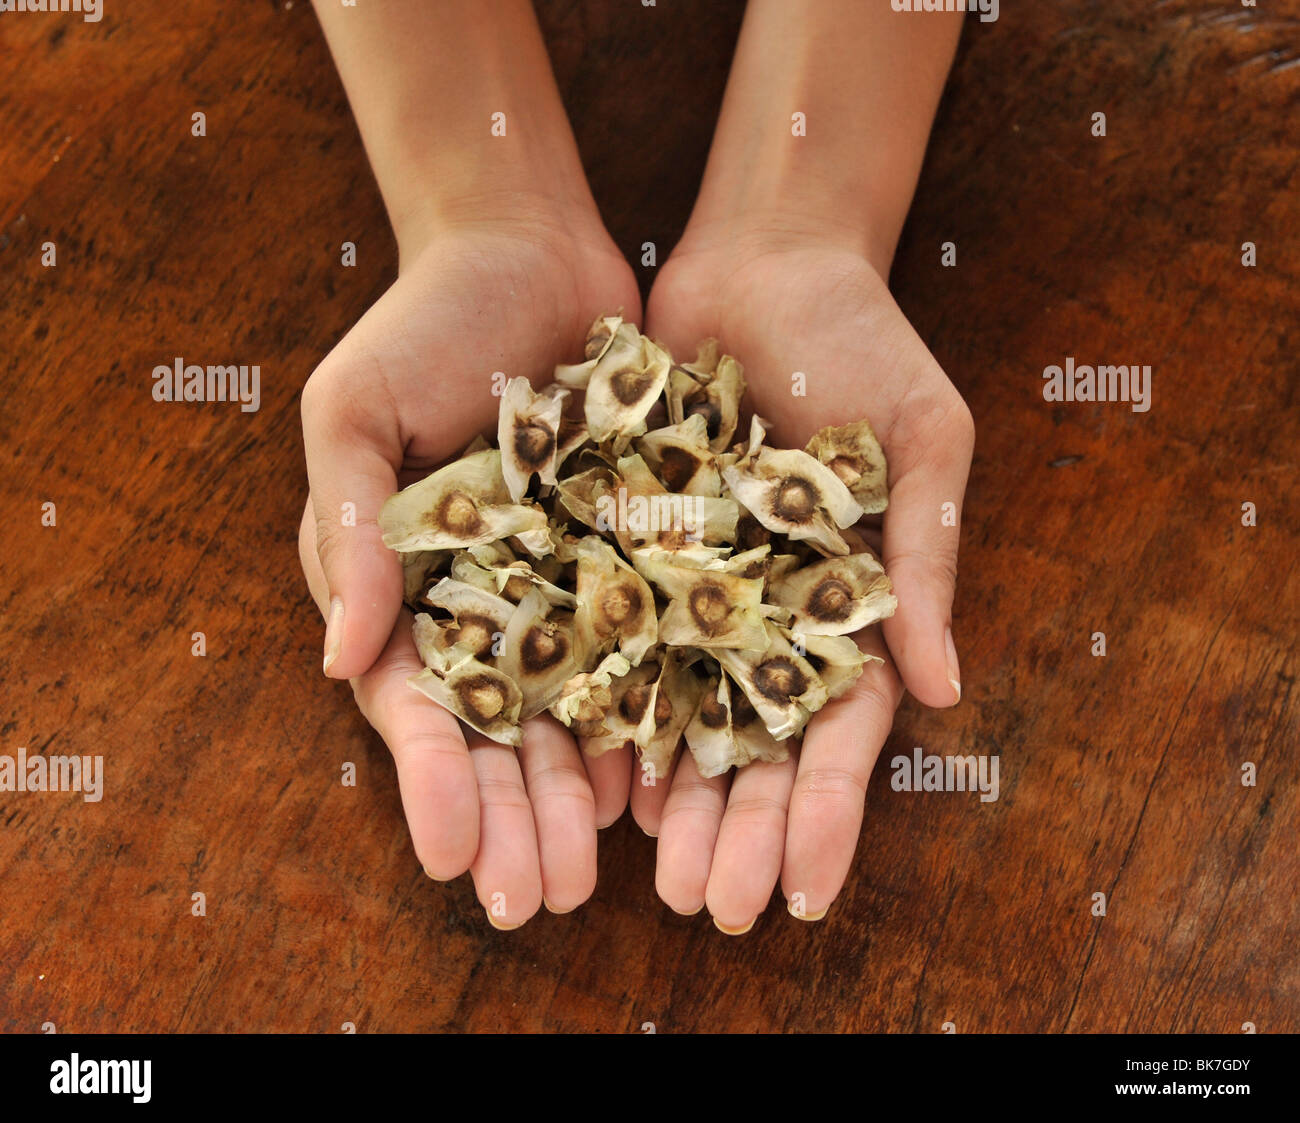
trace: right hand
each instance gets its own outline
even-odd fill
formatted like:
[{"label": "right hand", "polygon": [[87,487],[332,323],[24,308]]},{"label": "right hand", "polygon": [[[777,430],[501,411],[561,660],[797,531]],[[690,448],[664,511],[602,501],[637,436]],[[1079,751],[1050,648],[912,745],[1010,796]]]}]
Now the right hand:
[{"label": "right hand", "polygon": [[[640,321],[640,298],[632,270],[595,218],[553,214],[512,201],[509,221],[460,221],[411,247],[404,243],[400,277],[313,372],[302,393],[302,418],[310,490],[299,535],[300,558],[311,594],[327,622],[325,673],[351,682],[359,707],[394,755],[408,825],[417,855],[429,876],[446,881],[470,869],[479,898],[496,927],[515,927],[531,917],[543,902],[554,911],[569,911],[587,899],[595,885],[596,830],[619,818],[627,801],[632,761],[626,751],[585,759],[564,727],[545,714],[527,723],[519,752],[463,729],[452,715],[405,684],[422,666],[410,634],[410,613],[403,608],[399,557],[382,544],[377,518],[384,499],[494,427],[499,401],[492,393],[494,371],[546,382],[554,365],[581,356],[586,330],[597,316],[621,309],[627,318]],[[343,525],[344,504],[355,505],[355,525]]]}]

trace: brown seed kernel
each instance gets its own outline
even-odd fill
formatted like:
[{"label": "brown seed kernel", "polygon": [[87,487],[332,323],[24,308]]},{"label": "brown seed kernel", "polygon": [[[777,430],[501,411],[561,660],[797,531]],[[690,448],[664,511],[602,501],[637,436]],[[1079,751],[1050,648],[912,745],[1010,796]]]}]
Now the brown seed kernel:
[{"label": "brown seed kernel", "polygon": [[711,728],[721,728],[726,726],[729,714],[728,710],[719,697],[716,689],[711,689],[703,699],[700,709],[700,717],[704,724]]},{"label": "brown seed kernel", "polygon": [[783,704],[807,690],[807,679],[798,666],[783,656],[777,656],[762,663],[755,669],[753,677],[755,685],[762,694],[773,701]]},{"label": "brown seed kernel", "polygon": [[511,575],[506,581],[501,591],[502,595],[508,599],[517,603],[529,592],[533,585],[525,575]]},{"label": "brown seed kernel", "polygon": [[607,622],[613,625],[619,625],[631,618],[635,619],[639,615],[642,605],[642,595],[631,582],[624,582],[609,589],[602,598],[600,605],[600,611]]},{"label": "brown seed kernel", "polygon": [[860,479],[863,473],[858,461],[852,458],[844,456],[839,456],[830,461],[828,466],[849,488]]},{"label": "brown seed kernel", "polygon": [[776,488],[772,504],[773,509],[780,518],[792,523],[801,523],[810,520],[817,510],[819,496],[817,490],[810,482],[799,477],[789,476],[781,480]]},{"label": "brown seed kernel", "polygon": [[601,353],[609,342],[612,335],[612,329],[607,320],[598,320],[592,327],[585,343],[584,350],[584,358],[589,361],[596,359]]},{"label": "brown seed kernel", "polygon": [[518,416],[514,433],[514,445],[516,456],[523,465],[537,471],[547,464],[556,446],[556,435],[547,425]]},{"label": "brown seed kernel", "polygon": [[699,414],[705,418],[708,436],[712,440],[718,437],[722,419],[720,406],[715,402],[708,400],[700,400],[690,404],[685,411],[686,415]]},{"label": "brown seed kernel", "polygon": [[478,720],[485,723],[490,721],[501,713],[506,701],[505,693],[500,683],[486,675],[478,675],[458,682],[456,689],[462,703]]},{"label": "brown seed kernel", "polygon": [[611,392],[620,403],[626,406],[634,406],[642,400],[655,381],[653,376],[644,371],[633,368],[626,368],[613,373],[610,377]]},{"label": "brown seed kernel", "polygon": [[568,652],[568,645],[563,635],[557,632],[548,631],[545,627],[538,625],[529,629],[524,638],[521,646],[520,661],[524,670],[531,672],[538,673],[554,666],[565,658]]},{"label": "brown seed kernel", "polygon": [[737,525],[736,548],[738,552],[743,552],[753,549],[770,542],[772,538],[772,532],[766,528],[751,514],[745,514],[739,518]]},{"label": "brown seed kernel", "polygon": [[699,627],[707,633],[713,634],[725,625],[730,611],[730,606],[725,590],[718,584],[702,580],[690,593],[689,604],[691,613]]},{"label": "brown seed kernel", "polygon": [[652,686],[647,684],[632,687],[626,691],[619,703],[619,711],[625,720],[631,724],[639,724],[646,711],[649,703]]},{"label": "brown seed kernel", "polygon": [[701,461],[684,449],[669,446],[663,449],[659,469],[659,476],[665,487],[672,492],[681,492],[695,475]]},{"label": "brown seed kernel", "polygon": [[757,717],[756,711],[743,691],[734,688],[731,692],[732,708],[731,720],[734,728],[742,729],[750,725]]},{"label": "brown seed kernel", "polygon": [[464,645],[472,650],[476,658],[489,652],[493,644],[494,637],[500,630],[496,622],[488,617],[474,614],[462,613],[459,617],[459,626],[448,630],[453,641]]},{"label": "brown seed kernel", "polygon": [[483,521],[472,498],[465,491],[453,490],[443,498],[429,516],[429,523],[436,529],[445,531],[458,537],[469,538],[480,534],[484,529]]},{"label": "brown seed kernel", "polygon": [[806,608],[809,615],[821,621],[842,621],[848,618],[854,606],[854,594],[852,586],[838,577],[832,576],[824,579],[813,589],[808,598]]}]

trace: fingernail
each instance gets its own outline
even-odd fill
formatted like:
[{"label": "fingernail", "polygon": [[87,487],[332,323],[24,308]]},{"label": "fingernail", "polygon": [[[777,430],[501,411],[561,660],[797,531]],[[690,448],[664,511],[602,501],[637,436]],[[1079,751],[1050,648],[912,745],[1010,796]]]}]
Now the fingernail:
[{"label": "fingernail", "polygon": [[644,834],[648,837],[653,839],[657,839],[659,834],[653,833],[646,829],[642,828]]},{"label": "fingernail", "polygon": [[454,880],[454,877],[440,877],[434,874],[426,867],[422,867],[427,876],[436,882],[445,883]]},{"label": "fingernail", "polygon": [[958,703],[961,699],[960,671],[957,654],[951,628],[950,626],[946,631],[945,639],[946,641],[948,680],[954,691]]},{"label": "fingernail", "polygon": [[669,907],[678,915],[685,917],[692,917],[698,914],[705,906],[702,904],[694,910],[688,912]]},{"label": "fingernail", "polygon": [[521,927],[523,922],[512,924],[503,924],[498,922],[490,913],[486,913],[489,923],[496,929],[500,931],[510,931]]},{"label": "fingernail", "polygon": [[787,911],[794,917],[803,921],[812,922],[819,921],[827,915],[828,907],[816,913],[807,913],[801,910],[797,911],[793,901],[787,901]]},{"label": "fingernail", "polygon": [[726,927],[718,921],[715,916],[714,921],[715,926],[721,931],[727,935],[736,936],[744,934],[751,930],[757,918],[753,918],[748,924],[741,928],[735,929]]},{"label": "fingernail", "polygon": [[343,625],[344,607],[341,598],[336,596],[331,601],[325,636],[325,648],[323,664],[323,673],[328,674],[331,666],[336,660],[340,654],[343,635]]},{"label": "fingernail", "polygon": [[556,915],[564,915],[573,911],[575,908],[559,909],[555,907],[543,896],[543,904],[548,911]]}]

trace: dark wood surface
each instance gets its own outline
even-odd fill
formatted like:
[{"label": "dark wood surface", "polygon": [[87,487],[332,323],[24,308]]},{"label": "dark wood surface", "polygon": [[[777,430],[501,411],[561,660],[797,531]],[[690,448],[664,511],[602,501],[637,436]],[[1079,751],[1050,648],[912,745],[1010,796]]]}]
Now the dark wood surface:
[{"label": "dark wood surface", "polygon": [[[93,1031],[586,1030],[729,1030],[1186,1031],[1300,1031],[1296,526],[1300,59],[1300,4],[1063,0],[1005,7],[997,24],[969,23],[893,278],[901,304],[969,400],[978,425],[956,616],[966,698],[945,714],[904,703],[869,796],[866,823],[848,887],[821,924],[795,922],[777,902],[742,939],[666,909],[653,893],[654,844],[626,818],[601,835],[599,887],[587,907],[504,934],[489,928],[467,878],[442,886],[425,878],[410,848],[389,756],[341,686],[320,677],[321,624],[297,572],[295,533],[305,486],[296,397],[313,366],[393,278],[396,254],[354,125],[307,2],[204,8],[157,1],[107,7],[102,24],[43,14],[0,19],[0,230],[2,753],[103,754],[108,774],[101,803],[66,794],[0,793],[0,1030]],[[742,8],[740,3],[546,3],[558,74],[603,212],[624,249],[676,239],[698,181]],[[262,410],[154,403],[150,371],[178,356],[262,365]],[[1064,358],[1154,366],[1152,410],[1042,401],[1041,369]],[[930,752],[999,754],[1002,798],[892,792],[884,762],[919,745]],[[358,242],[358,268],[339,268],[341,240]],[[940,242],[957,243],[957,268],[940,268]],[[207,112],[207,138],[190,136],[193,111]],[[357,763],[358,787],[340,786],[343,762]],[[42,242],[57,243],[57,267],[41,267]],[[1093,112],[1107,113],[1107,137],[1090,135]],[[191,656],[192,632],[207,634],[207,657]],[[1246,240],[1258,244],[1258,267],[1240,264]],[[1258,526],[1242,526],[1242,503],[1257,504]],[[57,504],[57,527],[40,525],[45,501]]]}]

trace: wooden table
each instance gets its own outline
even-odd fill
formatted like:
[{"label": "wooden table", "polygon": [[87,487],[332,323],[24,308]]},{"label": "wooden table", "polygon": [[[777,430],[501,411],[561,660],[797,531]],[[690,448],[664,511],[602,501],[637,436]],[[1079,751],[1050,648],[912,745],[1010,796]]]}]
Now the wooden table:
[{"label": "wooden table", "polygon": [[[599,889],[587,907],[504,934],[490,929],[466,879],[440,886],[424,876],[411,851],[388,754],[341,687],[320,677],[321,624],[299,577],[294,541],[305,486],[296,396],[314,365],[395,275],[395,252],[357,134],[310,8],[303,0],[216,7],[109,1],[102,23],[38,13],[0,19],[0,282],[3,622],[0,753],[103,755],[105,796],[0,792],[0,1030],[97,1031],[582,1030],[693,1030],[1222,1031],[1300,1030],[1295,557],[1300,190],[1296,190],[1299,4],[1061,0],[1005,8],[996,24],[969,23],[893,279],[902,306],[970,401],[980,434],[966,508],[956,625],[967,694],[951,713],[904,704],[868,799],[866,825],[847,889],[821,924],[799,924],[776,905],[741,939],[662,907],[653,890],[654,844],[626,818],[601,836]],[[669,247],[681,230],[708,144],[742,4],[569,2],[543,6],[559,76],[602,208],[629,255],[647,238]],[[152,368],[189,355],[261,364],[261,411],[154,403]],[[891,791],[885,762],[913,750],[999,755],[1001,799]],[[1041,371],[1065,360],[1153,365],[1153,407],[1044,402]],[[339,268],[341,231],[360,246],[356,269]],[[956,243],[957,267],[941,267],[942,242]],[[357,763],[356,788],[338,782],[345,761]],[[193,112],[207,113],[207,137],[191,135]]]}]

